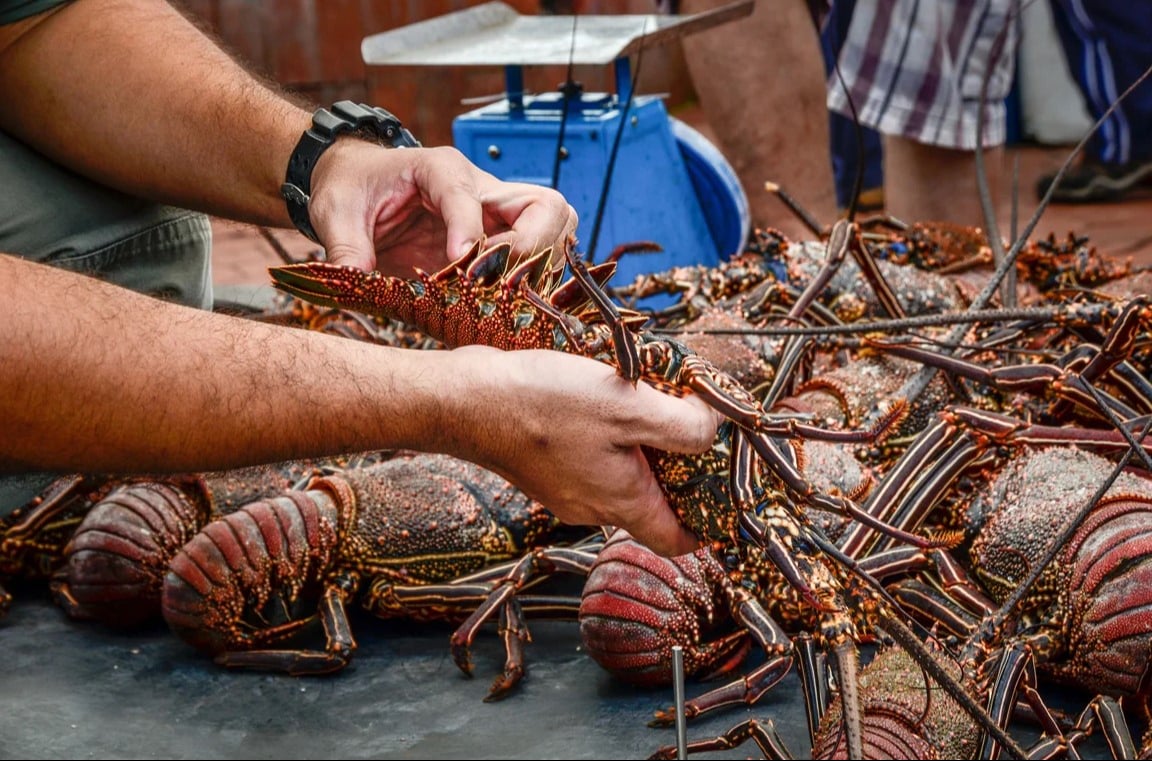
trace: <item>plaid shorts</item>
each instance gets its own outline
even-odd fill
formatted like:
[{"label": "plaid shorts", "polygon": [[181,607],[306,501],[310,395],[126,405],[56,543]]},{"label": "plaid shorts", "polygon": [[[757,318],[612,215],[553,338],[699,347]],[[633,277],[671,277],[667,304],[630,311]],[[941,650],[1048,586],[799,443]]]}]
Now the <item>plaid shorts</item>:
[{"label": "plaid shorts", "polygon": [[1003,145],[1006,135],[1006,99],[1012,83],[1018,37],[1018,0],[857,0],[838,63],[845,82],[841,84],[834,70],[829,77],[828,107],[851,118],[850,99],[861,123],[880,132],[946,148],[974,150],[983,102],[983,146]]}]

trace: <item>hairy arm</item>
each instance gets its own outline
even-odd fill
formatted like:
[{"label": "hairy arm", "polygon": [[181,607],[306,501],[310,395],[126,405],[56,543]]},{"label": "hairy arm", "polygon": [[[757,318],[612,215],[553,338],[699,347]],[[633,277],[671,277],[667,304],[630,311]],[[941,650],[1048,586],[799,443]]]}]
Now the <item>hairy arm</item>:
[{"label": "hairy arm", "polygon": [[0,464],[11,470],[178,472],[268,462],[297,456],[427,444],[433,437],[420,435],[419,425],[437,427],[440,364],[450,355],[383,348],[303,330],[292,330],[171,304],[90,278],[0,255],[0,299],[11,308],[9,328],[0,332],[0,416],[7,422],[0,443]]},{"label": "hairy arm", "polygon": [[[247,72],[164,0],[77,0],[61,8],[0,28],[0,127],[72,170],[135,196],[261,225],[291,227],[279,190],[293,148],[311,122],[311,113]],[[406,274],[415,266],[434,271],[463,254],[476,240],[509,241],[519,256],[562,245],[577,228],[576,214],[559,193],[540,186],[502,182],[478,168],[453,148],[384,150],[354,138],[342,138],[321,156],[313,173],[310,216],[331,261]]]},{"label": "hairy arm", "polygon": [[310,331],[285,328],[170,304],[76,274],[0,254],[0,303],[6,304],[5,327],[0,333],[0,416],[6,423],[0,442],[0,471],[55,470],[66,472],[187,472],[229,468],[301,457],[394,448],[441,452],[471,460],[504,476],[570,524],[621,526],[657,552],[673,554],[694,550],[695,539],[676,522],[646,462],[641,446],[684,452],[701,452],[711,444],[720,419],[697,398],[679,399],[619,378],[611,366],[555,351],[505,352],[483,346],[445,351],[414,351],[382,347]]},{"label": "hairy arm", "polygon": [[55,160],[79,172],[130,194],[254,223],[291,226],[278,191],[291,152],[312,115],[248,73],[175,9],[161,0],[78,0],[62,7],[0,29],[0,126]]}]

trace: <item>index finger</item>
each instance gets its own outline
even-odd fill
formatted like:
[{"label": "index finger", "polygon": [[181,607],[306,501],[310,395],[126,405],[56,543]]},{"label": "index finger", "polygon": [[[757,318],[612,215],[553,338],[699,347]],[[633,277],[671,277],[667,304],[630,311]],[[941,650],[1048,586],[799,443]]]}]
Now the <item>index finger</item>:
[{"label": "index finger", "polygon": [[477,193],[472,188],[462,185],[452,185],[434,200],[446,227],[446,251],[449,261],[453,261],[466,254],[476,242],[484,238],[483,208]]},{"label": "index finger", "polygon": [[509,230],[507,236],[517,254],[529,255],[548,247],[559,252],[569,236],[575,234],[578,218],[576,211],[560,193],[549,188],[523,183],[505,183],[497,192],[484,195],[485,211],[503,222]]},{"label": "index finger", "polygon": [[665,393],[645,384],[637,384],[637,398],[644,407],[639,424],[631,428],[632,440],[620,443],[645,445],[671,452],[686,454],[695,454],[707,450],[714,442],[719,428],[726,418],[696,394],[680,397]]}]

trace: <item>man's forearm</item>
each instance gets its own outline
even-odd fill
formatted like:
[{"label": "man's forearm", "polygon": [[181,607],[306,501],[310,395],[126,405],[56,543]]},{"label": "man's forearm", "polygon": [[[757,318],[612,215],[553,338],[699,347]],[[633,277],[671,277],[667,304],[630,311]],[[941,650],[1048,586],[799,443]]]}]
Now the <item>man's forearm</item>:
[{"label": "man's forearm", "polygon": [[[392,448],[437,448],[438,413],[461,368],[450,369],[451,352],[419,352],[381,347],[304,330],[295,331],[168,304],[84,277],[0,254],[0,302],[10,306],[0,340],[0,415],[5,422],[0,442],[0,470],[175,472],[224,468],[303,456]],[[52,294],[51,298],[33,298],[29,294]]]},{"label": "man's forearm", "polygon": [[164,0],[78,0],[62,8],[0,30],[0,126],[73,170],[135,195],[255,223],[286,226],[290,224],[278,191],[291,150],[310,119],[310,112],[287,101],[245,71]]}]

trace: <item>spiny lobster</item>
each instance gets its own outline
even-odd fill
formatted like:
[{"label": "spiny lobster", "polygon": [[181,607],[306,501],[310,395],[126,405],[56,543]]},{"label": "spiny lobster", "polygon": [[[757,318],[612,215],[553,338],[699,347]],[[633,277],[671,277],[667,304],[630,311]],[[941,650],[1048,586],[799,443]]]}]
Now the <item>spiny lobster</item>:
[{"label": "spiny lobster", "polygon": [[[1006,726],[1020,694],[1045,734],[1029,751],[1041,754],[1065,752],[1100,728],[1111,746],[1126,755],[1133,746],[1118,705],[1110,696],[1137,697],[1147,721],[1147,681],[1150,628],[1139,589],[1148,567],[1145,539],[1150,489],[1147,479],[1124,474],[1115,494],[1102,500],[1082,522],[1073,524],[1068,541],[1056,543],[1090,489],[1113,466],[1103,459],[1065,446],[1026,453],[1009,467],[1006,477],[982,490],[986,520],[972,547],[976,576],[985,580],[998,598],[1018,597],[1000,609],[943,549],[924,554],[909,546],[870,554],[867,565],[876,575],[933,569],[940,580],[929,586],[916,577],[897,582],[892,590],[904,606],[965,640],[953,653],[940,647],[938,660],[989,705],[989,710]],[[948,695],[935,695],[917,663],[900,650],[887,650],[861,672],[862,734],[866,757],[916,758],[937,757],[988,758],[999,752],[978,723],[959,713]],[[1039,692],[1036,669],[1101,693],[1071,727],[1049,710]],[[750,720],[739,723],[718,737],[689,744],[690,753],[731,748],[751,740],[770,758],[790,757],[769,721]],[[812,703],[813,758],[843,757],[846,750],[838,700],[826,717]],[[1121,437],[1104,432],[1019,425],[1015,444],[1063,439],[1111,448],[1126,445]],[[952,454],[922,470],[922,484],[932,485],[926,492],[937,497],[963,473],[964,452],[980,452],[980,444],[960,438]],[[898,467],[893,482],[910,484],[894,514],[914,526],[934,499],[916,493],[916,482]],[[998,423],[1007,442],[1007,418],[974,411],[966,415],[969,425],[990,429]],[[1040,577],[1036,566],[1049,544],[1058,549],[1058,562]],[[904,461],[915,461],[924,451],[913,445]],[[671,747],[661,749],[654,757],[673,757]],[[925,442],[934,440],[938,430],[926,431]]]},{"label": "spiny lobster", "polygon": [[[331,673],[348,665],[357,646],[347,619],[346,604],[357,599],[381,617],[391,610],[378,599],[388,596],[391,585],[443,584],[524,553],[528,549],[558,538],[556,518],[499,477],[472,464],[443,455],[412,454],[362,468],[340,470],[313,479],[302,488],[250,503],[209,523],[176,552],[165,576],[161,602],[164,618],[181,637],[227,667],[278,670],[297,675]],[[300,648],[294,639],[319,620],[326,638],[323,649]],[[459,607],[446,598],[439,617],[451,619]]]},{"label": "spiny lobster", "polygon": [[[451,347],[479,342],[504,349],[543,348],[577,353],[607,362],[633,383],[642,379],[674,395],[695,392],[730,419],[720,429],[712,450],[696,458],[653,450],[645,451],[650,464],[679,519],[703,540],[729,546],[750,542],[759,547],[820,614],[820,639],[833,653],[848,706],[854,693],[857,627],[842,596],[846,587],[873,603],[863,615],[883,617],[887,628],[901,632],[901,644],[922,655],[923,666],[946,683],[945,689],[1006,745],[1019,753],[1019,748],[953,680],[931,660],[874,580],[861,573],[794,506],[799,502],[846,514],[883,531],[888,528],[863,513],[849,500],[820,493],[800,475],[786,445],[772,435],[858,440],[876,437],[877,431],[831,433],[792,419],[774,418],[737,382],[682,345],[635,330],[647,318],[618,308],[602,290],[616,266],[611,262],[589,268],[577,257],[570,240],[564,252],[574,278],[559,284],[547,249],[519,262],[510,262],[508,245],[484,249],[479,245],[439,272],[403,279],[320,262],[270,268],[276,287],[308,301],[395,318],[416,325]],[[850,748],[859,752],[859,723],[846,711]],[[935,545],[918,537],[898,532],[898,537],[924,549]],[[779,489],[764,485],[775,474]],[[891,424],[897,412],[877,430]]]},{"label": "spiny lobster", "polygon": [[[51,482],[45,490],[27,503],[0,518],[0,580],[16,578],[39,579],[51,578],[63,561],[65,546],[90,510],[117,485],[116,479],[103,476],[85,476],[77,474],[59,477]],[[11,595],[0,585],[0,617],[7,613],[12,602]]]},{"label": "spiny lobster", "polygon": [[293,461],[222,471],[183,475],[160,479],[143,477],[114,480],[85,514],[62,549],[60,565],[52,575],[52,593],[57,602],[72,618],[96,620],[114,628],[132,627],[159,616],[161,592],[168,565],[175,553],[210,521],[237,510],[252,501],[284,492],[326,469],[347,466],[352,458],[363,465],[387,456],[383,453],[362,453],[355,456]]},{"label": "spiny lobster", "polygon": [[[969,551],[972,579],[959,567],[951,568],[943,580],[927,584],[912,579],[893,591],[912,609],[920,611],[966,642],[961,658],[976,663],[992,648],[1008,646],[1025,650],[1040,672],[1056,681],[1077,686],[1100,696],[1129,700],[1146,730],[1144,747],[1152,743],[1148,674],[1152,666],[1152,617],[1148,613],[1147,579],[1152,561],[1152,548],[1147,541],[1152,502],[1152,478],[1144,471],[1120,472],[1105,458],[1067,446],[1049,446],[1018,457],[996,478],[979,491],[972,508],[979,524]],[[1125,720],[1099,712],[1091,722],[1080,721],[1081,729],[1101,727],[1113,748],[1131,746]],[[1091,491],[1101,481],[1112,486],[1089,501]],[[1012,624],[1006,623],[1004,609],[1013,609]]]}]

